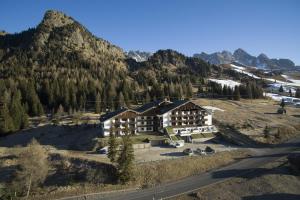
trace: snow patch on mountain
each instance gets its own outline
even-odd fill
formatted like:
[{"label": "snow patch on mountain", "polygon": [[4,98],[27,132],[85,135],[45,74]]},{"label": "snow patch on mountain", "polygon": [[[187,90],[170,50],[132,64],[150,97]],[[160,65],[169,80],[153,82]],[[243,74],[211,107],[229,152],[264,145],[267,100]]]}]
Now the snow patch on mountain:
[{"label": "snow patch on mountain", "polygon": [[241,83],[231,80],[225,79],[224,80],[220,79],[209,79],[210,81],[215,82],[222,85],[223,88],[225,85],[229,87],[234,88],[235,86],[239,86]]}]

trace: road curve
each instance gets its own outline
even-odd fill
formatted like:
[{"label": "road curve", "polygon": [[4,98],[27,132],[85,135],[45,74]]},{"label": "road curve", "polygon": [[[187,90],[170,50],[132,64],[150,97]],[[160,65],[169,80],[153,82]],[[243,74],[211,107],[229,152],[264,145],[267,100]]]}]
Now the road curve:
[{"label": "road curve", "polygon": [[60,200],[145,200],[162,199],[166,199],[186,193],[191,192],[205,186],[219,182],[225,181],[227,179],[251,172],[256,169],[265,164],[273,161],[281,157],[286,155],[291,152],[295,151],[295,149],[300,147],[300,136],[285,143],[276,146],[272,148],[262,148],[256,149],[256,155],[242,160],[233,164],[205,173],[182,179],[178,181],[173,182],[160,185],[152,188],[146,189],[136,190],[124,192],[102,193],[96,193],[79,196],[68,197],[59,199]]}]

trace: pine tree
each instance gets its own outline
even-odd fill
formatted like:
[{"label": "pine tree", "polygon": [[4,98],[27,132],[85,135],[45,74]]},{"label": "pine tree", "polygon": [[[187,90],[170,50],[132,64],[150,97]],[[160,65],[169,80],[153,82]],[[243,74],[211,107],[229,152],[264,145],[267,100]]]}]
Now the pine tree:
[{"label": "pine tree", "polygon": [[2,103],[4,104],[0,105],[1,106],[0,111],[0,133],[1,135],[4,134],[8,133],[15,130],[13,122],[13,119],[11,117],[7,106],[6,103]]},{"label": "pine tree", "polygon": [[201,84],[200,86],[199,84],[197,93],[200,94],[198,93],[203,93],[203,88]]},{"label": "pine tree", "polygon": [[231,87],[228,87],[228,99],[232,100],[233,96],[233,91]]},{"label": "pine tree", "polygon": [[43,114],[44,113],[42,104],[41,103],[36,93],[34,86],[34,82],[32,81],[30,81],[27,86],[26,101],[28,102],[29,110],[30,115],[34,116],[38,116]]},{"label": "pine tree", "polygon": [[235,86],[235,88],[233,94],[233,99],[237,101],[241,100],[240,99],[240,91],[239,86]]},{"label": "pine tree", "polygon": [[22,114],[21,126],[19,127],[22,129],[27,128],[29,125],[29,118],[28,114],[24,111]]},{"label": "pine tree", "polygon": [[98,92],[95,98],[95,113],[101,113],[101,100],[100,93]]},{"label": "pine tree", "polygon": [[298,98],[300,98],[300,91],[299,87],[296,91],[295,97]]},{"label": "pine tree", "polygon": [[222,95],[225,97],[229,96],[228,95],[228,89],[227,85],[225,85],[223,86]]},{"label": "pine tree", "polygon": [[122,139],[122,149],[119,156],[117,163],[118,165],[117,170],[118,168],[118,177],[120,181],[120,182],[125,183],[129,181],[133,178],[133,170],[134,152],[133,145],[129,134],[128,133],[123,136]]},{"label": "pine tree", "polygon": [[191,98],[193,94],[193,88],[191,83],[189,82],[187,86],[187,89],[186,94],[187,98]]},{"label": "pine tree", "polygon": [[122,108],[126,106],[125,104],[125,100],[122,92],[121,91],[118,95],[116,105],[116,109]]},{"label": "pine tree", "polygon": [[12,101],[10,109],[10,114],[13,120],[13,122],[15,130],[19,130],[21,128],[24,112],[23,108],[21,104],[21,95],[20,91],[15,92],[15,93],[12,98]]},{"label": "pine tree", "polygon": [[116,162],[117,160],[117,150],[118,146],[117,142],[116,137],[112,131],[112,129],[109,136],[108,145],[108,157],[112,163]]},{"label": "pine tree", "polygon": [[147,103],[151,102],[151,98],[149,92],[147,90],[145,100],[146,104]]},{"label": "pine tree", "polygon": [[283,109],[285,107],[285,103],[283,98],[280,104],[280,105]]},{"label": "pine tree", "polygon": [[279,92],[284,92],[282,84],[279,89]]},{"label": "pine tree", "polygon": [[247,98],[252,99],[253,97],[252,92],[252,88],[250,84],[247,84],[247,89],[246,87],[247,93]]}]

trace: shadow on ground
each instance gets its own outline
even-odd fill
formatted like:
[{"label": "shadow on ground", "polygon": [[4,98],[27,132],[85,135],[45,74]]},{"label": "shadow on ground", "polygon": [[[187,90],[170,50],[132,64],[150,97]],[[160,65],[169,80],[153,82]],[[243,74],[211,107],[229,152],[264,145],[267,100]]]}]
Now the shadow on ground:
[{"label": "shadow on ground", "polygon": [[298,194],[294,194],[280,193],[277,193],[273,194],[266,194],[254,196],[250,196],[242,197],[242,200],[295,200],[300,199],[300,195]]},{"label": "shadow on ground", "polygon": [[159,155],[164,156],[179,157],[185,156],[186,155],[182,152],[171,152],[167,153],[162,153]]},{"label": "shadow on ground", "polygon": [[35,129],[26,130],[0,138],[0,147],[7,147],[22,146],[26,146],[34,137],[41,145],[50,145],[58,149],[67,150],[90,150],[95,146],[96,141],[92,140],[96,137],[100,137],[100,128],[93,125],[64,126],[46,125],[45,126],[34,128]]},{"label": "shadow on ground", "polygon": [[[296,175],[287,163],[287,161],[280,163],[277,167],[273,168],[259,168],[239,169],[221,170],[213,172],[212,177],[215,178],[221,179],[222,178],[235,178],[233,177],[249,179],[260,177],[266,175],[292,175],[290,174]],[[280,154],[276,154],[274,155],[270,155],[275,157],[277,157],[275,156],[282,157],[282,155]],[[259,156],[262,158],[265,156]]]}]

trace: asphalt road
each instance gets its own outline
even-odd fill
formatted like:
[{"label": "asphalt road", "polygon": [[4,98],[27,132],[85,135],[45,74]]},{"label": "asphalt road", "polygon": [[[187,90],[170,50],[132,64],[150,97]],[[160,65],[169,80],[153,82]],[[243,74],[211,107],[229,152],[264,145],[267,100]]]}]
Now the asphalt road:
[{"label": "asphalt road", "polygon": [[186,193],[191,192],[205,186],[219,182],[225,181],[227,179],[245,174],[252,172],[256,170],[261,166],[267,163],[274,161],[279,158],[286,155],[291,152],[295,151],[295,149],[300,147],[300,137],[299,137],[286,142],[288,143],[281,144],[271,148],[263,148],[255,149],[255,156],[250,157],[242,160],[233,164],[226,166],[213,171],[201,174],[183,179],[178,181],[160,185],[153,188],[148,189],[138,190],[123,192],[107,193],[108,194],[99,193],[89,194],[81,196],[77,196],[60,199],[61,200],[129,200],[145,200],[162,199],[166,199]]}]

